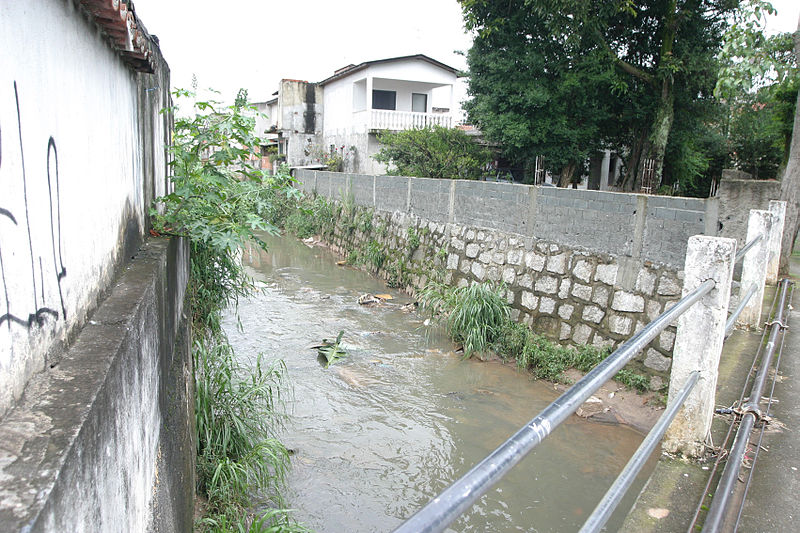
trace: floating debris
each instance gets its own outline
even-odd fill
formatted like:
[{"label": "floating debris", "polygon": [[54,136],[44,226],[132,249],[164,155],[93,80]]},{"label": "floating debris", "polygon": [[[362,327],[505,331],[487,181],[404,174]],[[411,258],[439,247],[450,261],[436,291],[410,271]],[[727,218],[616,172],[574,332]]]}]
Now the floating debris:
[{"label": "floating debris", "polygon": [[347,264],[346,260],[341,260],[336,262],[336,265],[341,266],[345,266]]},{"label": "floating debris", "polygon": [[364,294],[359,296],[357,300],[358,304],[363,305],[371,305],[376,304],[381,302],[381,300],[375,296],[371,294]]},{"label": "floating debris", "polygon": [[320,356],[326,359],[326,368],[338,360],[347,356],[349,354],[340,345],[344,332],[342,329],[339,333],[335,341],[328,341],[327,339],[323,339],[322,343],[316,347]]},{"label": "floating debris", "polygon": [[416,310],[419,304],[419,303],[415,301],[403,305],[399,308],[403,311],[406,312],[411,312]]},{"label": "floating debris", "polygon": [[393,297],[391,295],[387,294],[377,294],[373,296],[382,301],[394,300],[393,299]]}]

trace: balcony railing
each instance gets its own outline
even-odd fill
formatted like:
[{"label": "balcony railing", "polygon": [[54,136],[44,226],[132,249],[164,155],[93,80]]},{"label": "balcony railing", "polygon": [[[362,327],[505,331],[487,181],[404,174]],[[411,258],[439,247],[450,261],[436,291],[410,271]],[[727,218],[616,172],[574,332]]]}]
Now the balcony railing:
[{"label": "balcony railing", "polygon": [[423,128],[436,125],[448,128],[452,126],[452,118],[450,114],[436,113],[428,113],[372,109],[370,117],[369,129],[374,130],[392,130],[396,131]]}]

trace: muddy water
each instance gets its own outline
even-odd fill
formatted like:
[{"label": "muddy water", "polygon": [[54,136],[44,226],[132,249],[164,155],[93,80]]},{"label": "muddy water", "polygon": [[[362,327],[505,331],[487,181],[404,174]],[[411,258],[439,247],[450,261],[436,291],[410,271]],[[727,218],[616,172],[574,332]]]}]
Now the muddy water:
[{"label": "muddy water", "polygon": [[[239,310],[243,331],[238,331],[232,314],[226,318],[226,328],[241,357],[252,357],[259,352],[284,359],[294,391],[288,407],[291,417],[282,439],[294,451],[287,501],[298,519],[318,532],[388,532],[495,448],[557,396],[551,385],[535,382],[509,365],[460,360],[443,334],[424,328],[421,316],[399,309],[409,299],[361,271],[335,265],[338,258],[322,248],[310,248],[292,239],[271,239],[269,252],[254,251],[244,255],[252,274],[265,285],[264,293],[240,303]],[[573,416],[452,526],[453,531],[494,532],[517,531],[577,531],[640,442],[643,437],[629,428],[589,422]],[[341,329],[349,357],[325,370],[308,346],[324,338],[334,338]],[[358,295],[368,292],[393,294],[393,302],[372,308],[357,305]],[[640,479],[620,508],[629,509],[644,480]],[[623,516],[615,516],[608,530],[616,530]]]}]

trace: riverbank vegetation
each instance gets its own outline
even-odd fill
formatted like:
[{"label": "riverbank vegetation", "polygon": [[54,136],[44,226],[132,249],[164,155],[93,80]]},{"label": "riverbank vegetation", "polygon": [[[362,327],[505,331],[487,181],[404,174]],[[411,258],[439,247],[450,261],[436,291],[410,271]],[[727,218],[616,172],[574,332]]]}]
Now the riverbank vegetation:
[{"label": "riverbank vegetation", "polygon": [[[564,374],[570,367],[587,373],[609,355],[609,350],[585,345],[573,347],[560,345],[533,331],[525,325],[512,320],[503,285],[489,282],[476,283],[465,287],[455,288],[434,280],[429,282],[420,292],[420,301],[424,310],[443,323],[450,337],[455,341],[463,345],[464,357],[489,352],[495,353],[504,361],[514,361],[519,369],[529,371],[537,378],[557,382],[566,381]],[[623,368],[614,379],[630,388],[643,392],[648,391],[648,379],[644,376]]]},{"label": "riverbank vegetation", "polygon": [[[284,475],[289,465],[288,452],[275,435],[281,424],[281,399],[285,390],[285,368],[281,362],[267,362],[260,354],[251,365],[234,353],[221,324],[223,312],[257,289],[240,262],[240,249],[251,242],[264,246],[256,231],[278,232],[274,221],[282,216],[280,211],[300,196],[286,176],[274,178],[249,163],[257,158],[252,147],[259,147],[259,139],[251,133],[256,123],[242,90],[231,107],[212,101],[195,101],[191,117],[176,116],[173,144],[170,148],[173,191],[157,200],[152,210],[154,232],[188,239],[191,253],[187,303],[192,312],[197,457],[196,471],[198,496],[206,505],[196,527],[202,531],[294,532],[307,530],[293,521],[280,498]],[[266,511],[255,513],[252,495],[256,494]],[[194,93],[178,90],[176,98],[194,100]]]}]

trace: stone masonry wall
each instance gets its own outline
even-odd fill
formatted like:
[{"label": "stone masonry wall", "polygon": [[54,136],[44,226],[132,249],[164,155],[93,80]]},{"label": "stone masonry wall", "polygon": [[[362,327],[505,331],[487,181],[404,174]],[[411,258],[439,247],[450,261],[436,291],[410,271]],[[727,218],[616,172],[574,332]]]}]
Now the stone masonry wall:
[{"label": "stone masonry wall", "polygon": [[[352,205],[343,208],[340,202],[336,226],[328,241],[343,255],[358,254],[370,248],[383,250],[384,256],[380,268],[368,265],[391,286],[401,287],[411,294],[424,285],[436,270],[443,270],[446,283],[458,286],[485,280],[504,283],[514,319],[523,322],[542,334],[566,344],[588,344],[600,347],[617,346],[643,327],[680,296],[682,284],[680,273],[674,268],[650,262],[642,262],[630,287],[622,287],[623,262],[613,256],[555,242],[471,225],[436,221],[399,211],[380,211]],[[651,376],[650,387],[655,390],[663,389],[668,380],[675,329],[670,326],[630,365],[634,370]],[[343,203],[353,202],[352,196]]]}]

